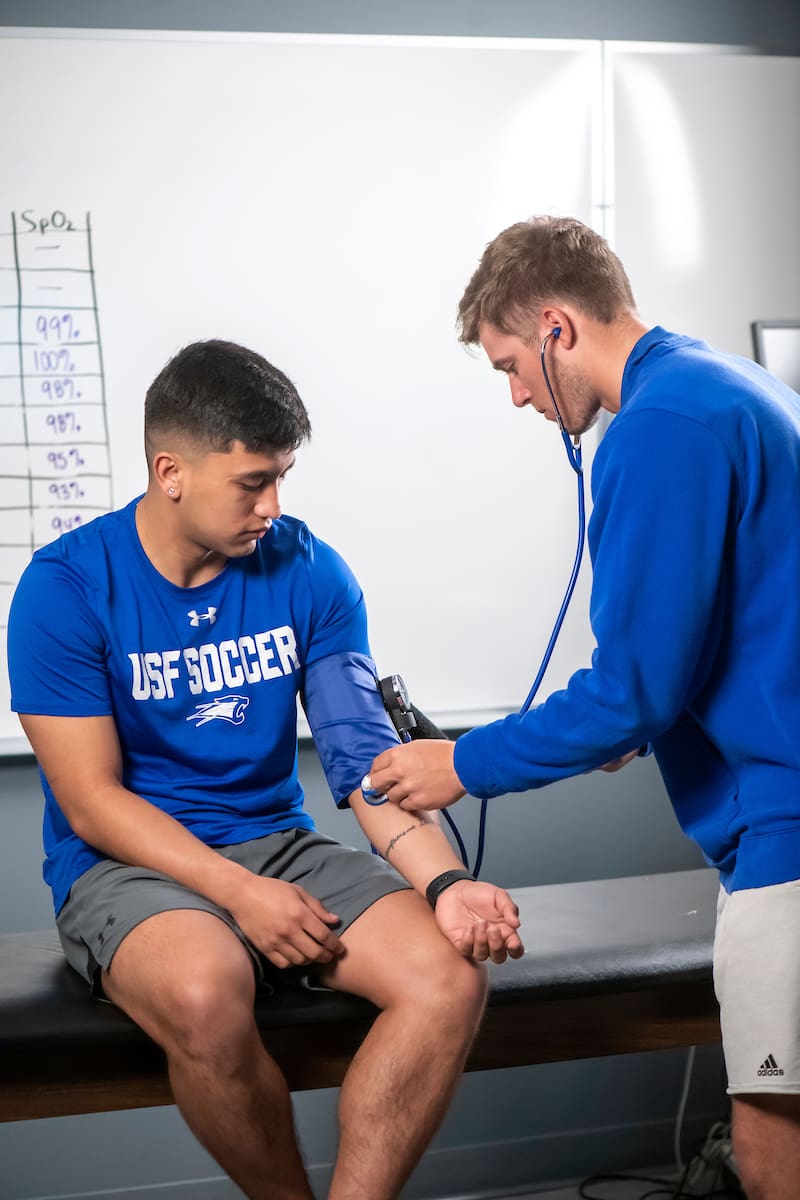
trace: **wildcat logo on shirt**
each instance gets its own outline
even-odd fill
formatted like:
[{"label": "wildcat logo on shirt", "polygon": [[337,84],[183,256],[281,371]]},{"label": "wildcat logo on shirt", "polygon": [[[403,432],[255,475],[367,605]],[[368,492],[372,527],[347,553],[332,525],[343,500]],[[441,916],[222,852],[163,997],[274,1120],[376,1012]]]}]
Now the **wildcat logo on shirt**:
[{"label": "wildcat logo on shirt", "polygon": [[131,695],[134,700],[143,701],[171,699],[186,692],[195,696],[212,694],[231,689],[226,696],[216,698],[212,703],[196,706],[196,713],[186,719],[197,720],[197,728],[213,720],[224,720],[236,725],[243,723],[249,699],[233,692],[246,684],[255,684],[286,676],[298,671],[301,665],[297,650],[295,634],[290,626],[282,626],[270,630],[193,647],[129,653],[131,668]]},{"label": "wildcat logo on shirt", "polygon": [[187,721],[197,720],[197,728],[213,720],[222,720],[235,725],[241,725],[245,719],[245,711],[250,702],[248,697],[236,695],[223,697],[219,697],[208,703],[196,706],[196,711],[187,717]]}]

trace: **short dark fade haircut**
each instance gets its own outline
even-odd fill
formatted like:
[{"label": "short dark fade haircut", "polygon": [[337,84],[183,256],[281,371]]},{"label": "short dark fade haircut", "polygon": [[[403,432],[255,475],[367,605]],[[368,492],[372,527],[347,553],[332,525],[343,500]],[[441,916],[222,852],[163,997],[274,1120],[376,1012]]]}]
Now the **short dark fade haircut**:
[{"label": "short dark fade haircut", "polygon": [[168,362],[148,389],[145,402],[145,447],[149,462],[156,442],[166,435],[179,435],[205,450],[226,453],[237,440],[250,452],[283,451],[297,448],[311,433],[309,417],[296,389],[286,375],[257,353],[233,342],[210,340],[187,345]]},{"label": "short dark fade haircut", "polygon": [[485,323],[504,333],[530,340],[532,323],[546,304],[559,301],[572,303],[589,317],[608,325],[636,308],[631,286],[622,264],[603,237],[575,218],[538,216],[510,226],[488,244],[460,302],[458,312],[459,340],[469,346],[478,342],[480,326]]}]

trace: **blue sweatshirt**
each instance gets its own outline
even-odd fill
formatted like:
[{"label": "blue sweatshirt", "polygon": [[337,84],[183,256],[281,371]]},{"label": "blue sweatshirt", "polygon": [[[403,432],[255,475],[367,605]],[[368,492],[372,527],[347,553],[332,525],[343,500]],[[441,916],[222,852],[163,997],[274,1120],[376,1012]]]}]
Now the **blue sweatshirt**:
[{"label": "blue sweatshirt", "polygon": [[651,742],[680,825],[697,843],[729,892],[800,878],[800,397],[749,360],[719,354],[703,343],[655,327],[636,343],[624,369],[620,410],[596,453],[592,476],[593,512],[588,528],[594,575],[590,615],[597,646],[589,668],[576,672],[565,687],[523,716],[513,715],[463,735],[455,746],[455,768],[467,791],[482,798],[534,788],[598,767],[642,744]]}]

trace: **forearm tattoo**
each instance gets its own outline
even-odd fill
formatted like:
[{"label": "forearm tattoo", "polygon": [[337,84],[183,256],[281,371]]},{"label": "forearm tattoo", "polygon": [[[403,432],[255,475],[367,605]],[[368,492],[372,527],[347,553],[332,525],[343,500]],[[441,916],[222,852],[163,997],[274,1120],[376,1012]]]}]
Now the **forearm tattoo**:
[{"label": "forearm tattoo", "polygon": [[384,859],[388,859],[389,855],[399,840],[411,832],[423,826],[425,822],[420,820],[392,837],[383,854]]}]

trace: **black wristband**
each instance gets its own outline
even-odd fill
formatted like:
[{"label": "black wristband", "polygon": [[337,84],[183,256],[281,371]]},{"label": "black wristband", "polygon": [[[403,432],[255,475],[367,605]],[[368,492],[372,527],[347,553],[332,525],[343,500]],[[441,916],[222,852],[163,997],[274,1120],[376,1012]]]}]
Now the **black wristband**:
[{"label": "black wristband", "polygon": [[461,880],[474,880],[474,876],[468,871],[464,869],[451,869],[435,877],[428,885],[426,889],[426,900],[434,911],[439,897],[448,887]]}]

